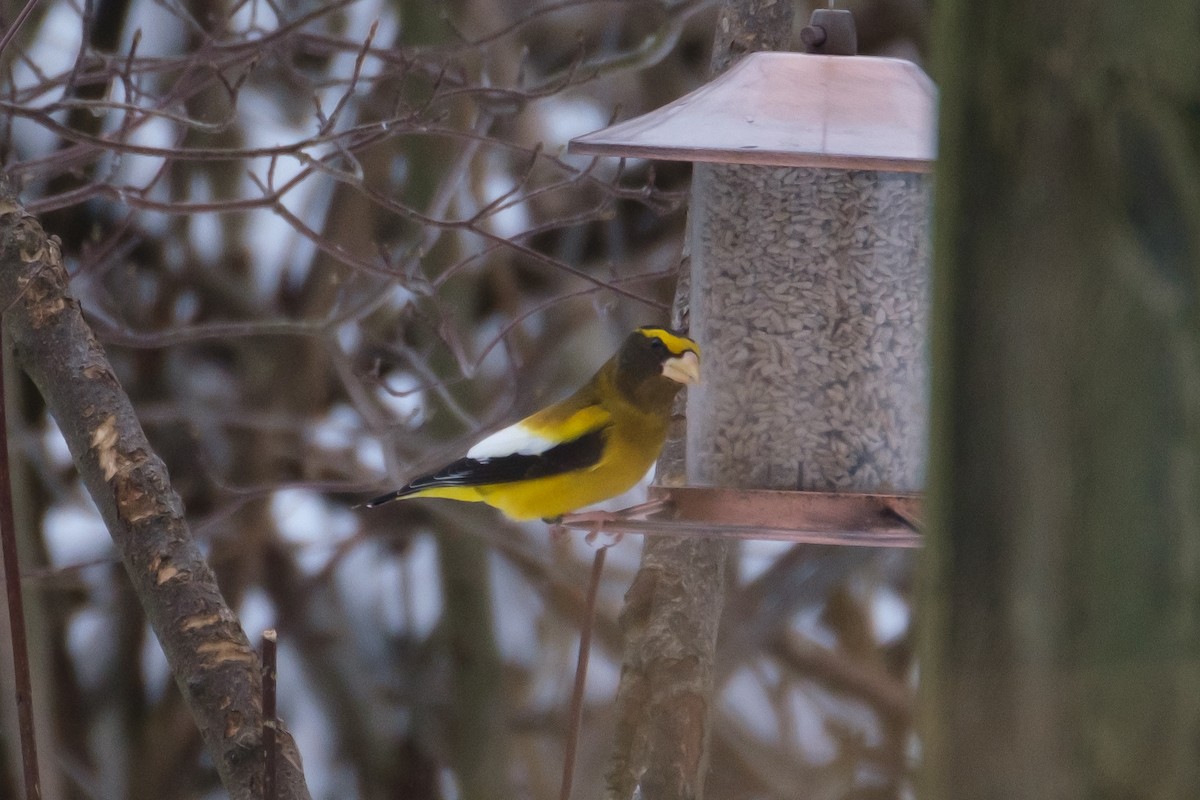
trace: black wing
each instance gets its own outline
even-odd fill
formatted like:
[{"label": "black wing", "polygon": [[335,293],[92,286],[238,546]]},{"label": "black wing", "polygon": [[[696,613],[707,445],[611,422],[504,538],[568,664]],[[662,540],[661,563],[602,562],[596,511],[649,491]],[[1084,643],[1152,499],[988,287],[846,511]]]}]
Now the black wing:
[{"label": "black wing", "polygon": [[372,507],[433,488],[490,485],[547,477],[594,466],[601,459],[608,428],[601,428],[549,449],[543,453],[530,455],[518,454],[483,459],[461,458],[434,473],[415,478],[403,487],[369,501],[365,506]]}]

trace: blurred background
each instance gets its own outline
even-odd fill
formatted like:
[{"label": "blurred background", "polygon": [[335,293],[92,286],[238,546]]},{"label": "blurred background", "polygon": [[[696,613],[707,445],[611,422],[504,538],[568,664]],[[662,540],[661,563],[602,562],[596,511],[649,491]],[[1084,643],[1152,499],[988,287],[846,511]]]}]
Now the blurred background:
[{"label": "blurred background", "polygon": [[[178,0],[41,0],[16,29],[25,3],[6,0],[0,21],[0,152],[28,210],[61,239],[74,293],[107,351],[185,505],[189,520],[252,642],[269,626],[280,630],[279,713],[296,736],[314,798],[471,798],[457,770],[472,761],[463,748],[490,748],[503,765],[490,797],[557,798],[569,696],[592,548],[576,535],[551,540],[544,523],[517,525],[484,507],[429,500],[356,510],[355,504],[459,455],[480,435],[558,398],[587,378],[633,326],[669,320],[686,216],[689,165],[567,156],[569,138],[658,107],[701,85],[707,70],[718,4],[693,0],[585,0],[531,4],[510,0],[301,2]],[[911,554],[885,553],[822,579],[811,547],[752,541],[737,549],[722,628],[708,793],[711,798],[907,798],[919,746],[912,737]],[[219,798],[223,793],[105,531],[34,388],[14,374],[8,382],[17,516],[31,632],[44,794],[47,798]],[[629,535],[612,550],[601,586],[574,797],[597,796],[610,752],[622,646],[616,618],[638,562],[641,538]],[[924,60],[929,13],[925,0],[854,1],[861,52]],[[4,701],[0,796],[17,796],[20,764],[12,703]],[[466,659],[483,666],[484,683],[467,697],[449,691],[445,665]],[[0,661],[4,697],[12,697],[8,656]],[[797,34],[810,8],[797,3]]]}]

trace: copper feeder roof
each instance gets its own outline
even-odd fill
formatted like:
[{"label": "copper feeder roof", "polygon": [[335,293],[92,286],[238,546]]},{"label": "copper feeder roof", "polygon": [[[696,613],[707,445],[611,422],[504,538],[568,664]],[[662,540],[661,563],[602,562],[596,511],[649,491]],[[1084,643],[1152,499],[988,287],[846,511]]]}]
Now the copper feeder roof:
[{"label": "copper feeder roof", "polygon": [[935,158],[936,89],[930,78],[915,64],[899,59],[769,52],[752,53],[711,82],[655,111],[573,139],[568,146],[570,153],[658,159],[914,172],[928,172]]}]

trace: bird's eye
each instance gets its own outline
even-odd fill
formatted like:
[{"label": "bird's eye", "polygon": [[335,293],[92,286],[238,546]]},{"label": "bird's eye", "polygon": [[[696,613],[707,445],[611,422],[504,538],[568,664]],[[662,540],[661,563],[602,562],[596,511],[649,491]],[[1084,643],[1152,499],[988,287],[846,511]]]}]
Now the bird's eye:
[{"label": "bird's eye", "polygon": [[651,347],[653,351],[659,354],[668,354],[669,352],[668,348],[662,340],[656,338],[651,340]]}]

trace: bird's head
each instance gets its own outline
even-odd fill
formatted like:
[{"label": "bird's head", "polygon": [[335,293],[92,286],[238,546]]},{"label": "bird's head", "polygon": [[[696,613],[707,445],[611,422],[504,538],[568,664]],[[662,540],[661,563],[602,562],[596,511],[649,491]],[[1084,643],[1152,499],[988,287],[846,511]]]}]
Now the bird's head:
[{"label": "bird's head", "polygon": [[618,381],[627,393],[652,393],[672,396],[683,386],[697,383],[700,379],[699,346],[692,340],[667,328],[648,326],[637,329],[626,338],[616,356]]},{"label": "bird's head", "polygon": [[699,347],[695,341],[669,329],[656,327],[641,327],[634,332],[645,339],[648,347],[660,366],[660,374],[671,380],[684,385],[691,385],[700,382]]}]

